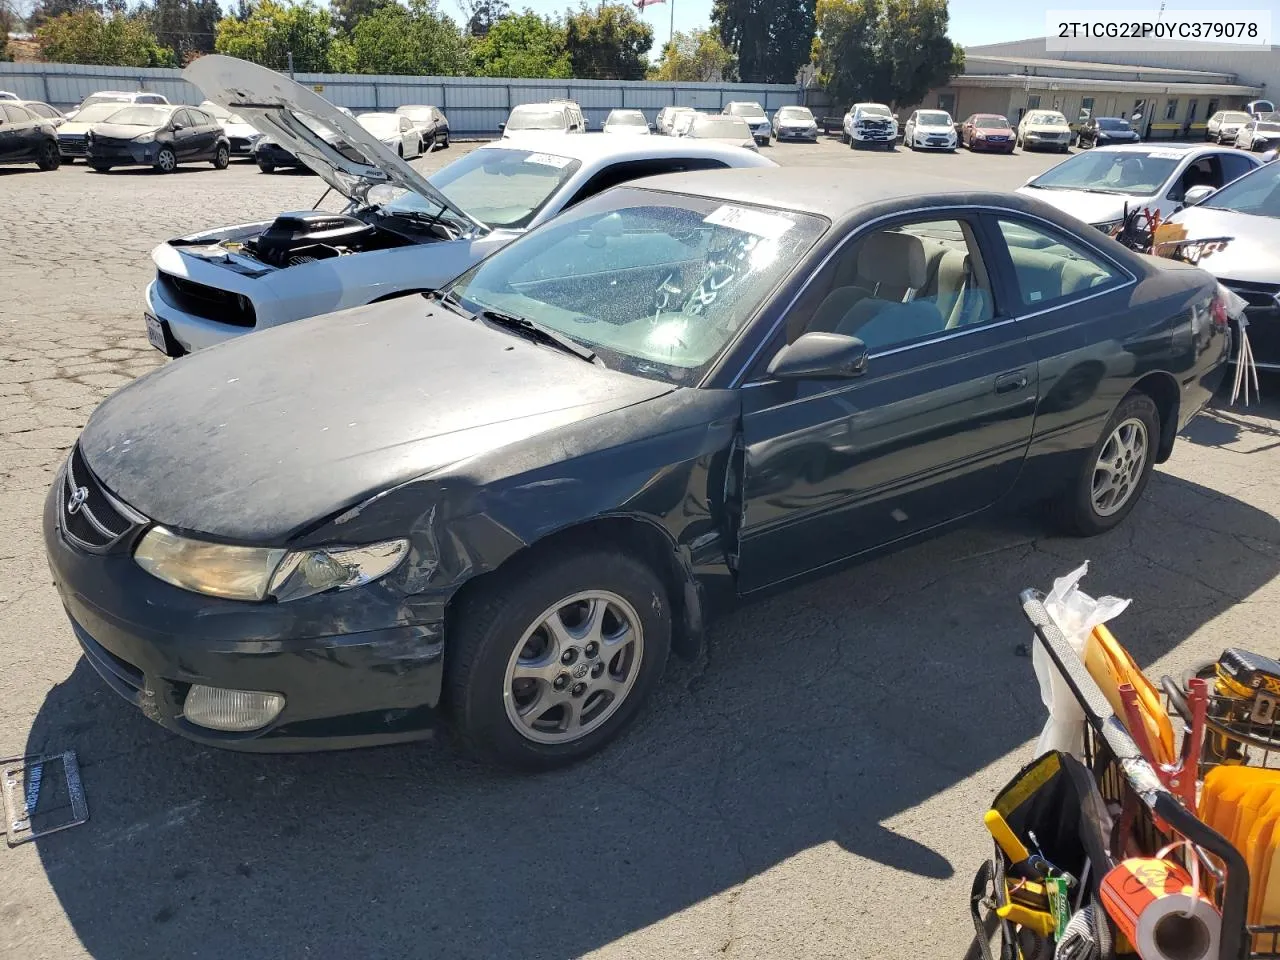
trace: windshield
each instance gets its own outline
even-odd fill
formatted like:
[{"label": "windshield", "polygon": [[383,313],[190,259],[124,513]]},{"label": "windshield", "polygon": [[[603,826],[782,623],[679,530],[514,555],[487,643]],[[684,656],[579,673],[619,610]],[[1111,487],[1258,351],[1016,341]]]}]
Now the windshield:
[{"label": "windshield", "polygon": [[366,114],[357,118],[362,127],[380,138],[389,138],[400,135],[400,115]]},{"label": "windshield", "polygon": [[1098,118],[1097,125],[1100,129],[1119,131],[1127,131],[1132,129],[1128,122],[1119,118]]},{"label": "windshield", "polygon": [[[579,160],[514,148],[482,148],[467,154],[428,177],[428,181],[452,203],[489,227],[517,229],[526,227],[581,166]],[[390,190],[393,199],[377,204],[384,213],[436,213],[438,205],[415,193]],[[370,202],[383,195],[382,190],[370,192]]]},{"label": "windshield", "polygon": [[512,111],[507,123],[507,130],[563,130],[566,125],[565,115],[562,109],[551,107],[516,107]]},{"label": "windshield", "polygon": [[402,106],[396,109],[397,114],[406,116],[415,121],[433,119],[433,108],[430,106]]},{"label": "windshield", "polygon": [[643,113],[638,110],[612,110],[606,120],[606,125],[639,126],[647,127],[648,123]]},{"label": "windshield", "polygon": [[172,108],[152,105],[134,105],[125,107],[110,115],[110,122],[114,124],[142,126],[149,127],[159,127],[166,124],[173,112]]},{"label": "windshield", "polygon": [[1160,151],[1101,150],[1076,155],[1053,168],[1031,182],[1036,187],[1067,189],[1086,189],[1100,192],[1143,195],[1155,194],[1169,178],[1181,159],[1178,155]]},{"label": "windshield", "polygon": [[1230,112],[1223,115],[1222,122],[1235,122],[1237,123],[1250,121],[1251,117],[1247,114],[1242,112]]},{"label": "windshield", "polygon": [[590,347],[609,367],[677,384],[694,385],[826,229],[825,220],[787,211],[725,204],[716,200],[623,187],[589,200],[474,266],[451,287],[469,310],[491,309],[525,317]]},{"label": "windshield", "polygon": [[812,122],[814,118],[810,110],[805,107],[792,106],[780,108],[778,115],[780,120],[785,121]]},{"label": "windshield", "polygon": [[1225,186],[1195,206],[1232,211],[1250,215],[1280,218],[1280,164],[1265,165]]},{"label": "windshield", "polygon": [[702,138],[729,138],[746,140],[752,136],[751,131],[745,120],[740,117],[726,115],[722,116],[697,115],[693,118],[689,130],[691,136]]},{"label": "windshield", "polygon": [[129,106],[118,101],[102,101],[82,109],[75,116],[75,123],[95,123],[104,121]]},{"label": "windshield", "polygon": [[126,105],[132,102],[130,98],[118,95],[91,95],[82,102],[80,109],[82,111],[87,107],[99,104],[115,104]]},{"label": "windshield", "polygon": [[1004,116],[979,116],[975,118],[974,124],[976,128],[985,129],[1010,129],[1009,121]]},{"label": "windshield", "polygon": [[729,103],[726,113],[731,116],[748,117],[755,119],[765,117],[765,113],[759,104],[753,102],[751,103]]},{"label": "windshield", "polygon": [[921,111],[917,117],[917,125],[932,126],[952,126],[952,121],[948,113],[937,111]]},{"label": "windshield", "polygon": [[1255,127],[1255,130],[1261,132],[1275,132],[1280,131],[1280,122],[1258,122]]},{"label": "windshield", "polygon": [[1048,125],[1057,126],[1066,125],[1065,117],[1062,114],[1053,112],[1032,112],[1028,118],[1027,123],[1037,125]]},{"label": "windshield", "polygon": [[863,105],[854,107],[856,111],[864,115],[887,117],[892,115],[890,110],[886,106],[878,105]]}]

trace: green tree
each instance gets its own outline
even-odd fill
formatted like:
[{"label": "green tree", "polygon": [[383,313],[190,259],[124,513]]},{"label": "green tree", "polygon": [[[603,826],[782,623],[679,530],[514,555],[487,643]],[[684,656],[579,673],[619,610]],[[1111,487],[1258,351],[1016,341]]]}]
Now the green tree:
[{"label": "green tree", "polygon": [[286,4],[271,0],[261,0],[247,10],[243,20],[236,16],[225,17],[218,22],[214,46],[217,53],[238,57],[278,70],[288,68],[288,54],[292,51],[294,70],[301,72],[323,72],[329,69],[329,53],[333,38],[332,18],[327,10],[321,9],[309,0],[301,3]]},{"label": "green tree", "polygon": [[565,30],[555,21],[540,16],[527,9],[523,13],[504,17],[491,25],[484,35],[474,40],[471,45],[472,71],[476,76],[527,78],[570,78],[573,74],[569,55],[566,49]]},{"label": "green tree", "polygon": [[964,50],[946,37],[949,19],[946,0],[819,0],[817,11],[818,35],[813,45],[813,57],[821,83],[841,105],[859,99],[878,99],[895,107],[918,104],[930,89],[944,85],[964,68]]},{"label": "green tree", "polygon": [[382,7],[395,2],[395,0],[331,0],[330,6],[333,19],[340,32],[349,34],[363,18],[372,14]]},{"label": "green tree", "polygon": [[391,2],[359,20],[345,44],[339,44],[333,60],[336,69],[340,64],[344,72],[376,74],[427,75],[459,75],[466,67],[466,48],[459,29],[450,18],[440,13],[434,0],[409,0],[408,8]]},{"label": "green tree", "polygon": [[576,78],[637,80],[645,78],[648,52],[653,45],[653,30],[629,7],[622,4],[602,4],[597,7],[589,7],[584,3],[577,12],[568,11],[565,20],[566,45]]},{"label": "green tree", "polygon": [[650,72],[649,79],[663,81],[710,82],[737,79],[736,58],[722,43],[714,29],[695,30],[688,33],[677,32],[663,50],[662,57],[656,69]]},{"label": "green tree", "polygon": [[195,55],[213,52],[217,25],[223,14],[218,0],[154,0],[137,7],[133,15],[146,17],[160,44],[174,50],[180,62],[186,62]]},{"label": "green tree", "polygon": [[470,36],[476,38],[484,37],[494,25],[510,15],[510,6],[503,0],[459,0],[459,5],[466,20],[466,33]]},{"label": "green tree", "polygon": [[18,22],[16,12],[8,0],[0,0],[0,62],[6,62],[12,60],[12,55],[8,49],[8,34],[16,28]]},{"label": "green tree", "polygon": [[793,83],[800,66],[808,60],[815,28],[815,0],[714,0],[710,17],[725,47],[736,55],[741,80],[748,82]]},{"label": "green tree", "polygon": [[36,38],[44,58],[53,62],[142,67],[169,66],[174,63],[173,50],[160,46],[144,18],[115,14],[106,16],[91,8],[74,13],[66,13],[45,21],[36,31]]}]

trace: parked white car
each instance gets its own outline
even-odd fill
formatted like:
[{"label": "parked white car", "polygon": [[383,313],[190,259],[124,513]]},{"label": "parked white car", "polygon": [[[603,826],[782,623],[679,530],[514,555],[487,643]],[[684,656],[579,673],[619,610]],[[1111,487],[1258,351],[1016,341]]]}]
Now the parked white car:
[{"label": "parked white car", "polygon": [[97,91],[87,97],[75,108],[66,114],[67,119],[74,119],[80,111],[90,106],[100,103],[116,103],[122,106],[133,104],[169,105],[169,101],[165,96],[157,93],[138,91]]},{"label": "parked white car", "polygon": [[260,133],[243,118],[206,99],[199,105],[199,109],[213,116],[219,122],[227,136],[229,142],[231,155],[247,157],[252,155],[254,146],[261,137]]},{"label": "parked white car", "polygon": [[854,104],[844,116],[842,139],[854,149],[863,144],[883,144],[890,152],[894,149],[898,133],[897,119],[889,107],[883,104],[866,102]]},{"label": "parked white car", "polygon": [[1016,191],[1053,205],[1064,212],[1107,231],[1120,224],[1127,209],[1142,208],[1166,218],[1183,207],[1186,193],[1195,187],[1206,186],[1217,189],[1262,164],[1257,156],[1214,146],[1131,144],[1099,147],[1076,155],[1028,181]]},{"label": "parked white car", "polygon": [[1018,123],[1016,147],[1026,150],[1053,150],[1061,152],[1069,152],[1074,133],[1064,115],[1058,111],[1046,110],[1029,110]]},{"label": "parked white car", "polygon": [[618,135],[649,135],[651,131],[651,126],[642,111],[637,109],[614,109],[609,113],[602,128],[604,133]]},{"label": "parked white car", "polygon": [[954,152],[957,147],[958,140],[954,122],[949,113],[941,110],[926,110],[915,110],[904,124],[904,143],[912,150],[928,149],[943,150]]},{"label": "parked white car", "polygon": [[752,101],[731,101],[723,107],[722,114],[741,118],[747,123],[755,140],[758,145],[769,145],[772,137],[772,125],[767,115],[759,103]]},{"label": "parked white car", "polygon": [[395,112],[410,119],[422,140],[424,150],[429,150],[438,144],[442,150],[449,146],[449,125],[446,117],[439,108],[429,105],[401,105]]},{"label": "parked white car", "polygon": [[[239,115],[299,157],[349,202],[342,212],[305,211],[187,236],[159,245],[152,253],[157,273],[144,294],[148,336],[155,347],[174,357],[261,329],[401,295],[436,289],[483,258],[569,206],[620,182],[649,175],[707,168],[773,166],[769,160],[735,146],[684,139],[525,134],[520,140],[499,140],[474,150],[426,178],[386,148],[378,138],[310,90],[273,71],[229,57],[210,55],[195,60],[183,74],[211,99]],[[313,130],[330,130],[341,142],[336,145]]]},{"label": "parked white car", "polygon": [[683,129],[682,138],[716,142],[745,149],[754,152],[758,152],[757,142],[752,129],[745,118],[725,115],[695,114]]},{"label": "parked white car", "polygon": [[662,107],[655,118],[657,133],[665,135],[673,135],[676,120],[681,115],[695,113],[694,108],[685,106],[672,106]]},{"label": "parked white car", "polygon": [[674,116],[671,135],[677,137],[682,137],[687,135],[689,130],[696,119],[700,116],[705,116],[698,111],[693,109],[689,109]]},{"label": "parked white car", "polygon": [[22,99],[16,93],[5,90],[0,90],[0,101],[18,101]]},{"label": "parked white car", "polygon": [[1242,111],[1218,111],[1207,121],[1205,136],[1206,140],[1214,140],[1221,144],[1233,143],[1241,126],[1249,122],[1251,118],[1249,114]]},{"label": "parked white car", "polygon": [[105,100],[80,109],[74,117],[69,117],[56,129],[62,163],[70,163],[87,155],[87,138],[89,131],[95,124],[107,121],[112,116],[131,105],[126,102],[111,100]]},{"label": "parked white car", "polygon": [[423,148],[423,141],[412,121],[406,116],[394,113],[368,112],[360,114],[356,117],[359,124],[375,136],[381,143],[400,157],[407,159],[421,156]]},{"label": "parked white car", "polygon": [[1261,117],[1254,118],[1239,128],[1233,144],[1238,148],[1250,151],[1267,151],[1280,145],[1280,114],[1271,113]]},{"label": "parked white car", "polygon": [[1258,117],[1276,112],[1276,108],[1274,102],[1264,99],[1259,99],[1247,103],[1244,107],[1244,111],[1251,116]]},{"label": "parked white car", "polygon": [[566,100],[555,100],[544,103],[521,104],[512,108],[507,121],[498,126],[504,138],[531,133],[581,134],[586,132],[587,123],[577,102]]}]

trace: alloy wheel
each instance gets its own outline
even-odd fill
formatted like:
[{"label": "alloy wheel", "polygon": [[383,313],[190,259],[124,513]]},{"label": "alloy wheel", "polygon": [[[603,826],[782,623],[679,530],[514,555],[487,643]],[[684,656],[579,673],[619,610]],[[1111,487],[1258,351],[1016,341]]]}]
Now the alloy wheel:
[{"label": "alloy wheel", "polygon": [[560,744],[577,741],[599,728],[623,705],[639,674],[644,651],[644,637],[640,619],[632,605],[616,593],[592,589],[569,596],[547,607],[524,632],[509,658],[504,679],[503,698],[508,720],[522,736],[537,743]]},{"label": "alloy wheel", "polygon": [[1104,444],[1094,468],[1091,489],[1091,501],[1095,512],[1102,517],[1112,516],[1123,508],[1136,490],[1145,466],[1148,448],[1147,428],[1139,418],[1129,418],[1119,424]]},{"label": "alloy wheel", "polygon": [[176,167],[176,157],[172,151],[166,149],[160,151],[157,157],[157,165],[162,172],[167,173],[173,172]]}]

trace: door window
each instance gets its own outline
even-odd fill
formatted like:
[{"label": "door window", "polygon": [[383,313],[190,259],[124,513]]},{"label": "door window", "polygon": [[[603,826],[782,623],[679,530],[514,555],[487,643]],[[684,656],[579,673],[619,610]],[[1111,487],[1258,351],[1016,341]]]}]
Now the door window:
[{"label": "door window", "polygon": [[9,121],[15,123],[22,123],[29,122],[35,119],[32,114],[28,113],[23,107],[17,105],[5,104],[3,110]]},{"label": "door window", "polygon": [[971,223],[961,219],[908,221],[866,235],[848,243],[807,289],[787,321],[787,342],[792,342],[805,332],[832,332],[859,337],[874,354],[992,321],[995,311],[989,278]]},{"label": "door window", "polygon": [[1195,121],[1198,109],[1198,99],[1191,99],[1188,104],[1187,119],[1188,122],[1193,122]]},{"label": "door window", "polygon": [[1219,158],[1222,168],[1223,186],[1235,180],[1254,169],[1255,165],[1245,155],[1233,154],[1224,154]]},{"label": "door window", "polygon": [[1198,159],[1189,164],[1179,178],[1177,184],[1168,192],[1168,199],[1180,202],[1187,190],[1197,186],[1210,186],[1216,189],[1224,185],[1224,176],[1221,155],[1209,155]]},{"label": "door window", "polygon": [[171,123],[175,128],[180,124],[187,127],[193,126],[194,122],[188,110],[179,110],[173,114]]},{"label": "door window", "polygon": [[1024,221],[1000,218],[998,222],[1001,233],[1007,245],[1021,301],[1026,306],[1037,308],[1053,305],[1092,294],[1119,285],[1124,279],[1123,275],[1099,255],[1057,231],[1045,226]]},{"label": "door window", "polygon": [[1167,100],[1164,117],[1165,121],[1171,121],[1175,120],[1176,116],[1178,102],[1176,98],[1172,98]]}]

